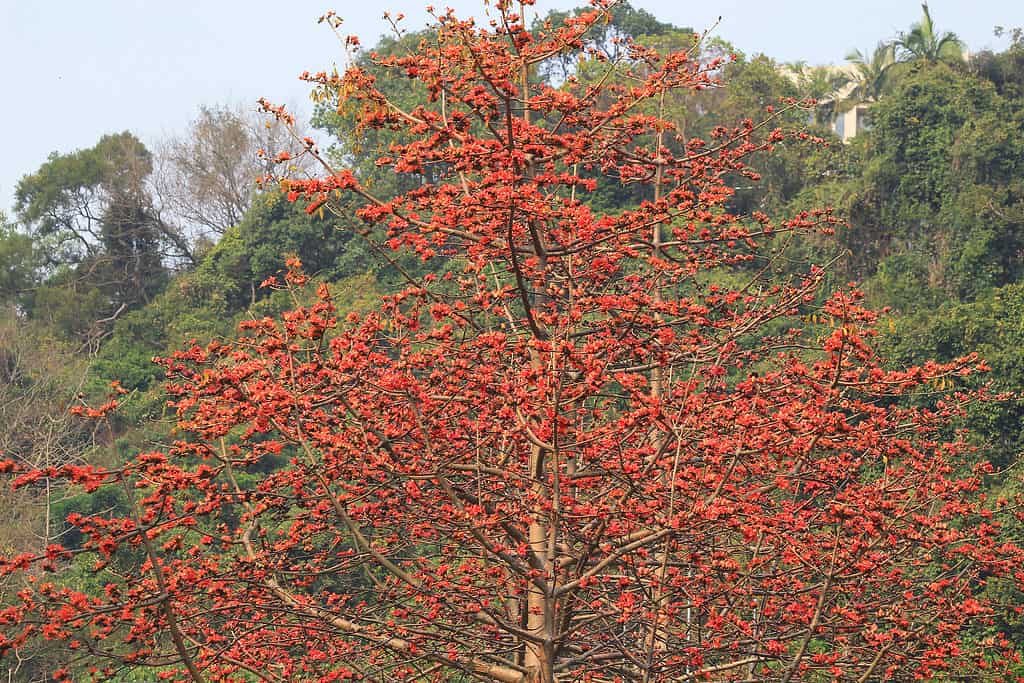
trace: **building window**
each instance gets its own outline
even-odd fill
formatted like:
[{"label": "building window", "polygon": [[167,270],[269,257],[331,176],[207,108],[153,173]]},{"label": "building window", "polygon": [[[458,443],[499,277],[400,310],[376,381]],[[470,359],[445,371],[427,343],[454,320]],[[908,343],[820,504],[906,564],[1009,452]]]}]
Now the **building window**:
[{"label": "building window", "polygon": [[856,122],[856,128],[858,133],[863,131],[870,130],[871,126],[870,116],[867,107],[860,107],[857,109]]}]

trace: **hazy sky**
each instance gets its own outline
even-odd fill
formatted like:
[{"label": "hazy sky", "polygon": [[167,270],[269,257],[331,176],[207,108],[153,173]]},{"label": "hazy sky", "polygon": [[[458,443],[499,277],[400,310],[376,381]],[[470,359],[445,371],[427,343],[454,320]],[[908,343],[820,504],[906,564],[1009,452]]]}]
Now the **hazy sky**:
[{"label": "hazy sky", "polygon": [[[388,28],[380,16],[385,9],[405,13],[408,28],[421,28],[427,16],[422,10],[431,0],[245,0],[176,0],[172,2],[138,0],[0,0],[0,87],[2,91],[3,150],[0,159],[0,209],[11,205],[18,178],[37,169],[51,151],[66,152],[93,145],[103,134],[131,130],[150,146],[162,136],[183,130],[202,104],[253,103],[259,96],[293,105],[309,114],[308,89],[295,78],[302,70],[321,71],[344,59],[333,33],[315,20],[329,8],[345,19],[344,32],[358,35],[368,47]],[[865,49],[907,27],[920,16],[919,0],[633,0],[633,6],[647,9],[661,20],[701,30],[723,16],[716,33],[748,54],[762,52],[783,62],[801,59],[813,64],[839,62],[852,47]],[[931,12],[939,30],[955,30],[973,51],[1007,45],[993,37],[993,26],[1024,26],[1024,3],[1019,0],[931,0]],[[485,0],[433,0],[437,7],[453,6],[460,15],[482,14]],[[533,11],[579,6],[580,0],[539,0]]]}]

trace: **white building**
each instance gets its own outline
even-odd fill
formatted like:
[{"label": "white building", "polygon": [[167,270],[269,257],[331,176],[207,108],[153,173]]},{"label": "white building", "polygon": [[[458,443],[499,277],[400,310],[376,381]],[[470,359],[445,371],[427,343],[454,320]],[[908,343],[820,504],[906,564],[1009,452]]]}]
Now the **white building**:
[{"label": "white building", "polygon": [[848,142],[859,133],[869,128],[868,113],[869,103],[860,103],[847,111],[835,114],[831,126],[832,130],[839,136],[844,143]]}]

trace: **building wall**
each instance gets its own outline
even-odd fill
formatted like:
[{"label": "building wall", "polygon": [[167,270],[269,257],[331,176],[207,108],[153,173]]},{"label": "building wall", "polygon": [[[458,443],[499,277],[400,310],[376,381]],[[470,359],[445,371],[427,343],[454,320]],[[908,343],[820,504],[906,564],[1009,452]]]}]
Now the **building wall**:
[{"label": "building wall", "polygon": [[859,133],[867,129],[866,122],[866,116],[868,108],[867,104],[859,104],[848,111],[837,115],[832,124],[832,128],[844,143],[849,141]]}]

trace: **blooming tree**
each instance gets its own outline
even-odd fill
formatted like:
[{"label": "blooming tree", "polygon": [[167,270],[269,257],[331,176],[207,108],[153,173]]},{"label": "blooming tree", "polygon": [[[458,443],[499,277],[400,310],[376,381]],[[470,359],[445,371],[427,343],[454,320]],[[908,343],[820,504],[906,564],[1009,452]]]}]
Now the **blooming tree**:
[{"label": "blooming tree", "polygon": [[[379,166],[438,178],[396,197],[378,197],[354,173],[329,167],[318,180],[283,182],[292,199],[329,212],[355,197],[361,224],[340,226],[374,238],[373,226],[387,229],[380,257],[405,248],[443,264],[382,301],[378,312],[338,320],[326,285],[304,306],[306,278],[295,260],[278,286],[296,294],[296,308],[279,318],[247,321],[238,340],[193,347],[164,360],[179,439],[169,449],[139,454],[117,471],[72,467],[18,473],[17,485],[63,476],[87,488],[122,486],[127,514],[70,517],[86,543],[4,560],[3,572],[26,577],[19,598],[0,612],[1,650],[11,653],[39,634],[68,648],[70,671],[84,661],[102,678],[124,667],[156,666],[165,679],[200,681],[474,680],[507,683],[570,681],[876,681],[984,675],[1008,681],[1018,661],[1011,644],[991,627],[1003,610],[980,593],[996,576],[1020,581],[1021,554],[978,495],[985,467],[967,468],[969,450],[947,426],[975,396],[954,391],[957,377],[983,368],[976,357],[894,371],[873,350],[875,314],[863,307],[855,286],[824,296],[821,267],[781,280],[761,245],[800,232],[831,229],[836,220],[825,210],[782,219],[730,214],[731,181],[756,176],[743,160],[788,138],[770,122],[716,128],[712,140],[682,139],[658,107],[668,91],[713,87],[720,61],[702,61],[694,50],[664,55],[627,43],[604,81],[553,86],[533,77],[544,61],[585,49],[586,32],[603,17],[601,8],[531,34],[519,5],[498,0],[489,27],[439,14],[436,37],[407,56],[382,58],[381,67],[424,86],[429,100],[403,110],[361,69],[307,76],[322,91],[358,109],[361,129],[391,129],[396,139]],[[35,574],[77,553],[95,556],[99,596]],[[600,183],[641,183],[647,199],[615,215],[594,215],[586,198]]]}]

